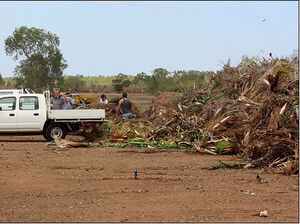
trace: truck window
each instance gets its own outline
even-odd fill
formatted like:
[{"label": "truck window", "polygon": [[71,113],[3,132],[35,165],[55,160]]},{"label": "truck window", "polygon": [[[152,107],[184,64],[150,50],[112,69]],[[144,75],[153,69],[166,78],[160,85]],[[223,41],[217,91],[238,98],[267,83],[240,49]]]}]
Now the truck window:
[{"label": "truck window", "polygon": [[0,101],[0,110],[5,111],[10,111],[15,110],[16,100],[16,98],[14,97],[3,97],[5,98],[1,98]]},{"label": "truck window", "polygon": [[35,96],[27,96],[29,97],[25,96],[27,97],[20,97],[19,102],[19,109],[22,110],[38,110],[39,108],[39,102],[37,97]]}]

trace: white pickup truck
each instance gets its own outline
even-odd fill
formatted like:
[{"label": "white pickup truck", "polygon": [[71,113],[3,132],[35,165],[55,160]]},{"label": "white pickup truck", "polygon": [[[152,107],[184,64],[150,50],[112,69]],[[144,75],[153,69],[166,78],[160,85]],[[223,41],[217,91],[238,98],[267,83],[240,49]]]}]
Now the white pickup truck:
[{"label": "white pickup truck", "polygon": [[0,95],[0,134],[20,134],[24,135],[31,134],[42,134],[49,142],[55,138],[65,138],[66,134],[78,131],[83,125],[101,125],[105,119],[105,110],[99,109],[94,110],[92,109],[85,110],[81,109],[79,110],[75,109],[71,110],[50,110],[50,92],[46,91],[42,94],[12,94]]}]

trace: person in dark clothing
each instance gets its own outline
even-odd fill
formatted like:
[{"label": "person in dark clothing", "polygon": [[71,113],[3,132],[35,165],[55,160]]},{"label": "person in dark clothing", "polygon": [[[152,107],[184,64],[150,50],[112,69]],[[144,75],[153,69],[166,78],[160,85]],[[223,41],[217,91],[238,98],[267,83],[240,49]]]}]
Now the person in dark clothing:
[{"label": "person in dark clothing", "polygon": [[122,113],[122,118],[125,119],[131,119],[135,118],[135,114],[134,109],[131,102],[127,99],[127,94],[125,93],[123,93],[122,98],[119,102],[118,108],[117,109],[116,118],[118,117],[120,110]]}]

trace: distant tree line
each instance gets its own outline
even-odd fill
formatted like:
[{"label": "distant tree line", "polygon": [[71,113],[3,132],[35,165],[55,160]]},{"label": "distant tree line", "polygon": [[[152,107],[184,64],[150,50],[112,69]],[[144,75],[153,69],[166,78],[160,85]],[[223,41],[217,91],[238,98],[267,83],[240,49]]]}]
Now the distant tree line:
[{"label": "distant tree line", "polygon": [[[114,76],[85,76],[81,74],[73,75],[65,75],[54,85],[66,91],[70,90],[73,92],[120,92],[124,91],[131,92],[147,92],[155,95],[165,91],[176,92],[183,92],[189,89],[203,86],[205,77],[205,76],[211,72],[203,72],[195,70],[188,70],[190,71],[180,70],[171,72],[163,68],[156,68],[150,75],[142,72],[134,76],[121,73]],[[10,77],[8,78],[3,78],[3,84],[8,88],[20,88],[27,87],[29,86],[19,84],[17,77]],[[44,90],[48,88],[42,87],[36,88],[31,86],[29,87],[37,90]],[[0,77],[0,85],[1,83],[1,75]]]},{"label": "distant tree line", "polygon": [[183,70],[176,70],[171,72],[163,68],[158,68],[153,70],[152,74],[149,75],[143,72],[136,75],[133,81],[134,84],[141,85],[144,87],[145,91],[154,94],[158,94],[162,92],[168,91],[173,92],[183,92],[187,90],[192,88],[196,88],[200,87],[204,85],[205,76],[211,72],[205,71],[191,70],[187,71]]}]

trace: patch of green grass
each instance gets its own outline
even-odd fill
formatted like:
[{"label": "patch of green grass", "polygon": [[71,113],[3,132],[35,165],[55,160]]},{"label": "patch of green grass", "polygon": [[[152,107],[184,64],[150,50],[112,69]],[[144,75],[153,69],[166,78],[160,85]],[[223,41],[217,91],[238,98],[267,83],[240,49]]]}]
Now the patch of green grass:
[{"label": "patch of green grass", "polygon": [[210,167],[204,167],[200,169],[204,169],[213,170],[222,169],[242,169],[243,167],[243,165],[241,164],[237,164],[233,165],[227,164],[221,161],[219,161],[219,163],[215,165],[213,165]]}]

